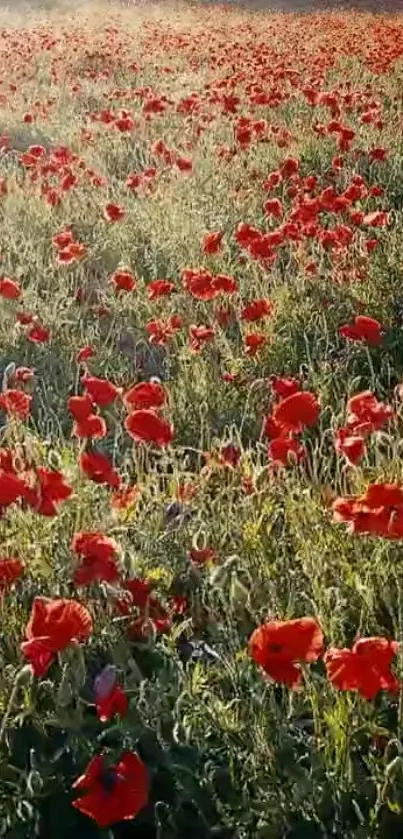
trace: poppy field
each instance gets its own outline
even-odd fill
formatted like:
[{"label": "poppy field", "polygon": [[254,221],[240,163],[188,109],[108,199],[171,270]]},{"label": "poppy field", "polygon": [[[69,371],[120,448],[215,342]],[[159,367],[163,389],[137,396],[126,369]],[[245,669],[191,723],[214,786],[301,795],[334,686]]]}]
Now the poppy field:
[{"label": "poppy field", "polygon": [[287,15],[186,5],[129,7],[102,4],[50,13],[0,15],[0,569],[0,836],[12,839],[367,839],[403,836],[403,17],[342,11]]}]

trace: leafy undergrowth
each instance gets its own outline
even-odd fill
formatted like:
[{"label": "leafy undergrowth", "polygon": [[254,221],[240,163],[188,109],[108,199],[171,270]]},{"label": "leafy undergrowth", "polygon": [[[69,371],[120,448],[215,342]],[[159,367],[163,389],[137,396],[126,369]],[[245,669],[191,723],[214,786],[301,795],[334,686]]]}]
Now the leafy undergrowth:
[{"label": "leafy undergrowth", "polygon": [[0,576],[2,633],[0,641],[0,833],[1,837],[177,839],[311,839],[403,836],[403,659],[403,575],[400,541],[403,537],[402,397],[403,149],[402,131],[403,19],[350,13],[282,16],[186,8],[115,9],[101,6],[84,16],[16,19],[9,15],[0,32],[0,294],[1,316]]}]

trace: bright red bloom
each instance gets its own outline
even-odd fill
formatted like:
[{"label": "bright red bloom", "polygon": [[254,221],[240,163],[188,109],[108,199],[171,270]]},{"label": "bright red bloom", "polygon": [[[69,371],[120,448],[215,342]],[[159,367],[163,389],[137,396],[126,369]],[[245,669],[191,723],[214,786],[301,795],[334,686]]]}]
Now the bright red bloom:
[{"label": "bright red bloom", "polygon": [[0,470],[0,510],[25,497],[26,493],[26,487],[23,481],[11,471],[6,471]]},{"label": "bright red bloom", "polygon": [[202,349],[203,345],[214,340],[215,334],[214,328],[203,325],[198,326],[192,323],[189,327],[190,348],[195,352],[199,352]]},{"label": "bright red bloom", "polygon": [[77,242],[72,241],[67,247],[59,250],[57,257],[57,263],[64,265],[71,264],[75,262],[79,261],[85,257],[87,253],[87,248],[84,244]]},{"label": "bright red bloom", "polygon": [[213,232],[207,233],[203,236],[201,245],[203,253],[212,255],[220,252],[222,248],[223,233],[219,231],[217,232]]},{"label": "bright red bloom", "polygon": [[360,436],[347,426],[339,429],[336,433],[335,442],[335,451],[344,455],[348,463],[356,466],[366,453],[366,446],[362,436]]},{"label": "bright red bloom", "polygon": [[159,281],[158,279],[151,282],[147,285],[147,293],[150,300],[153,300],[170,295],[175,289],[175,284],[167,280],[160,279]]},{"label": "bright red bloom", "polygon": [[319,417],[319,404],[317,398],[313,393],[306,391],[298,391],[280,402],[276,407],[273,414],[274,422],[281,427],[284,431],[292,433],[301,431],[303,428],[315,425]]},{"label": "bright red bloom", "polygon": [[106,221],[113,223],[121,221],[125,216],[126,214],[124,209],[118,205],[113,203],[109,203],[104,207],[103,214]]},{"label": "bright red bloom", "polygon": [[378,227],[385,226],[389,224],[390,218],[389,213],[385,211],[374,211],[364,216],[363,221],[363,225],[374,227]]},{"label": "bright red bloom", "polygon": [[91,634],[93,628],[91,615],[83,605],[73,600],[36,597],[34,600],[30,618],[26,628],[26,640],[21,645],[21,650],[31,665],[35,676],[40,677],[44,676],[58,652],[62,651],[73,642],[86,641]]},{"label": "bright red bloom", "polygon": [[347,424],[355,429],[360,425],[367,426],[368,430],[379,430],[388,422],[392,419],[394,413],[392,407],[382,402],[379,402],[374,394],[370,391],[365,391],[350,398],[347,404]]},{"label": "bright red bloom", "polygon": [[12,586],[15,581],[21,577],[24,571],[24,566],[20,559],[3,557],[0,560],[0,595],[1,595]]},{"label": "bright red bloom", "polygon": [[214,549],[210,547],[198,549],[192,549],[189,553],[190,558],[193,563],[198,566],[202,566],[206,565],[210,563],[214,563],[217,559],[216,553]]},{"label": "bright red bloom", "polygon": [[118,270],[111,276],[111,280],[115,285],[116,289],[119,291],[123,291],[128,292],[133,291],[136,287],[136,279],[130,271],[126,270]]},{"label": "bright red bloom", "polygon": [[166,392],[163,386],[158,382],[151,381],[136,384],[127,391],[123,397],[123,401],[126,408],[130,411],[145,408],[145,409],[162,407],[166,400]]},{"label": "bright red bloom", "polygon": [[70,413],[76,421],[80,422],[88,417],[92,412],[93,408],[93,404],[92,400],[88,394],[81,396],[73,396],[68,399],[67,406]]},{"label": "bright red bloom", "polygon": [[106,484],[113,489],[118,489],[120,485],[120,478],[107,457],[99,452],[92,452],[88,451],[81,454],[80,461],[80,467],[89,479],[99,484]]},{"label": "bright red bloom", "polygon": [[360,638],[353,646],[351,650],[346,648],[342,649],[332,648],[328,649],[324,657],[328,677],[333,686],[342,691],[356,691],[365,699],[369,700],[374,699],[380,690],[396,692],[400,689],[400,683],[390,670],[391,663],[399,648],[399,642],[381,637],[371,637],[369,638]]},{"label": "bright red bloom", "polygon": [[90,415],[74,423],[72,431],[72,435],[80,439],[103,439],[107,433],[107,426],[103,417],[91,413]]},{"label": "bright red bloom", "polygon": [[74,581],[76,585],[89,585],[96,581],[105,581],[111,583],[116,583],[120,575],[117,565],[117,551],[118,547],[115,541],[99,531],[90,532],[84,531],[75,534],[72,541],[72,551],[81,556],[81,563],[74,572]]},{"label": "bright red bloom", "polygon": [[171,627],[171,616],[167,610],[153,593],[151,583],[145,579],[133,578],[125,581],[124,586],[126,597],[116,600],[116,606],[120,614],[131,619],[128,624],[128,630],[131,637],[141,641],[146,640],[149,634],[149,627],[150,623],[158,634],[166,633]]},{"label": "bright red bloom", "polygon": [[252,322],[256,322],[272,315],[274,310],[273,304],[268,298],[251,300],[249,303],[242,308],[240,315],[241,320]]},{"label": "bright red bloom", "polygon": [[286,621],[272,621],[258,627],[252,634],[249,640],[249,652],[253,660],[273,679],[277,682],[284,683],[291,687],[299,687],[303,676],[298,662],[314,662],[321,656],[323,649],[323,633],[315,618],[305,617],[304,618]]},{"label": "bright red bloom", "polygon": [[221,464],[232,468],[236,468],[239,463],[241,456],[241,451],[238,447],[230,443],[226,445],[221,447],[219,451],[219,460]]},{"label": "bright red bloom", "polygon": [[101,407],[106,407],[113,403],[121,391],[113,383],[106,379],[90,376],[86,374],[81,379],[84,389],[89,395],[93,403]]},{"label": "bright red bloom", "polygon": [[18,282],[6,277],[0,278],[0,295],[6,299],[13,300],[20,298],[22,293],[21,287]]},{"label": "bright red bloom", "polygon": [[355,319],[353,325],[344,325],[339,328],[339,334],[353,341],[362,341],[366,343],[370,346],[376,346],[380,344],[382,340],[381,325],[378,320],[369,317],[358,315]]},{"label": "bright red bloom", "polygon": [[271,375],[269,379],[271,387],[275,394],[282,399],[284,399],[300,391],[301,385],[297,379],[290,377],[288,378]]},{"label": "bright red bloom", "polygon": [[124,753],[117,765],[107,766],[103,756],[94,757],[88,765],[84,775],[80,776],[72,787],[83,793],[73,804],[78,810],[93,819],[100,828],[106,828],[120,821],[132,819],[147,805],[149,794],[149,777],[147,769],[138,756],[133,753]]},{"label": "bright red bloom", "polygon": [[206,301],[211,300],[218,296],[219,290],[215,284],[215,278],[210,272],[205,269],[195,269],[185,268],[182,272],[182,280],[183,288],[196,299]]},{"label": "bright red bloom", "polygon": [[45,327],[38,324],[34,324],[28,332],[27,336],[30,341],[34,343],[43,343],[47,342],[50,338],[50,331]]},{"label": "bright red bloom", "polygon": [[268,452],[270,459],[274,461],[274,463],[283,465],[284,466],[289,466],[303,460],[306,454],[304,446],[295,438],[287,436],[288,437],[279,436],[272,440],[268,447]]},{"label": "bright red bloom", "polygon": [[53,470],[43,467],[38,467],[36,471],[36,483],[33,489],[26,488],[24,496],[30,505],[35,511],[44,516],[51,517],[58,515],[60,503],[67,500],[71,497],[73,490],[66,482],[63,473],[57,470]]},{"label": "bright red bloom", "polygon": [[347,523],[353,533],[369,534],[391,539],[403,539],[403,491],[399,484],[391,484],[377,483],[369,486],[363,496],[339,497],[334,501],[332,507],[335,521]]},{"label": "bright red bloom", "polygon": [[98,716],[101,722],[105,722],[110,720],[116,715],[122,718],[126,716],[128,708],[128,699],[123,689],[117,682],[116,669],[112,666],[108,665],[104,669],[95,679],[94,684],[95,704]]},{"label": "bright red bloom", "polygon": [[245,352],[247,356],[253,357],[256,355],[263,345],[267,343],[268,339],[267,336],[262,333],[249,333],[244,336],[244,342]]},{"label": "bright red bloom", "polygon": [[90,345],[86,345],[77,352],[76,357],[76,362],[79,364],[88,360],[95,355],[95,351]]},{"label": "bright red bloom", "polygon": [[30,413],[32,400],[32,396],[29,395],[20,390],[6,389],[0,395],[0,409],[4,411],[7,415],[13,416],[23,420],[27,419]]},{"label": "bright red bloom", "polygon": [[159,447],[166,447],[172,442],[174,434],[173,426],[162,418],[156,411],[149,409],[140,409],[133,412],[127,417],[124,424],[127,431],[136,442],[142,442],[155,445]]}]

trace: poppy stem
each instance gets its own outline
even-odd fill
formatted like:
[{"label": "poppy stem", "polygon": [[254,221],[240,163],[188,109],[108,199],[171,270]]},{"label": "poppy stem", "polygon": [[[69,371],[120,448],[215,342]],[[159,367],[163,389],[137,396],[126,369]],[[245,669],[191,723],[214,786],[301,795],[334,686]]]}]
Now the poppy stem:
[{"label": "poppy stem", "polygon": [[6,731],[8,721],[14,706],[15,699],[20,685],[25,681],[28,674],[31,680],[32,676],[32,671],[30,665],[24,665],[17,675],[11,692],[5,712],[1,721],[0,730],[0,747],[3,742]]}]

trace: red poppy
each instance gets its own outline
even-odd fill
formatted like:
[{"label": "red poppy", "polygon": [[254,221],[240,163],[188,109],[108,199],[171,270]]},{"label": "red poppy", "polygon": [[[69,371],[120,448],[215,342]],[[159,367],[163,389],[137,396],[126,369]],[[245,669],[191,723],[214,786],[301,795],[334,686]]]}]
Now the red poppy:
[{"label": "red poppy", "polygon": [[53,470],[43,467],[38,467],[36,471],[36,482],[34,487],[30,489],[25,488],[25,497],[30,505],[35,511],[44,516],[51,517],[58,515],[60,503],[67,500],[71,497],[73,490],[66,482],[63,473],[57,470]]},{"label": "red poppy", "polygon": [[117,765],[107,766],[104,756],[96,756],[89,763],[84,774],[78,778],[72,787],[81,792],[81,797],[74,801],[73,805],[81,812],[94,820],[100,828],[106,828],[120,821],[132,819],[147,805],[149,794],[149,777],[147,769],[138,756],[133,753],[124,753]]},{"label": "red poppy", "polygon": [[206,565],[210,563],[214,563],[217,559],[216,553],[214,549],[210,547],[198,549],[192,549],[189,553],[190,558],[193,563],[198,566],[202,566]]},{"label": "red poppy", "polygon": [[149,634],[151,623],[155,632],[160,634],[168,632],[171,627],[171,616],[167,610],[153,593],[151,583],[147,580],[139,578],[127,579],[124,584],[125,596],[117,599],[115,604],[119,612],[123,616],[130,618],[128,625],[128,631],[131,637],[141,641],[146,640]]},{"label": "red poppy", "polygon": [[96,678],[94,682],[94,690],[96,711],[101,722],[107,722],[115,716],[122,718],[126,716],[128,709],[128,699],[123,689],[117,682],[116,669],[111,665],[107,665],[101,673]]},{"label": "red poppy", "polygon": [[363,495],[344,498],[340,497],[334,501],[332,507],[335,521],[348,523],[351,531],[355,533],[375,535],[390,539],[403,539],[403,491],[399,484],[391,484],[377,483],[369,486]]},{"label": "red poppy", "polygon": [[357,434],[347,426],[339,429],[336,433],[335,442],[335,446],[336,452],[344,455],[348,463],[356,466],[366,453],[366,446],[362,437]]},{"label": "red poppy", "polygon": [[267,336],[262,333],[249,333],[244,336],[244,342],[245,352],[247,356],[254,357],[258,352],[262,346],[266,344],[268,340]]},{"label": "red poppy", "polygon": [[22,366],[18,366],[15,370],[13,375],[10,380],[14,382],[19,383],[25,384],[30,381],[34,378],[35,372],[32,368]]},{"label": "red poppy", "polygon": [[140,494],[140,489],[136,485],[132,486],[127,486],[116,490],[112,495],[110,504],[112,508],[118,510],[124,510],[130,508],[136,501]]},{"label": "red poppy", "polygon": [[84,244],[77,242],[71,242],[68,246],[58,251],[57,262],[62,265],[72,264],[73,263],[79,261],[85,257],[87,253],[87,248]]},{"label": "red poppy", "polygon": [[26,420],[30,413],[32,400],[32,396],[29,395],[20,390],[6,389],[0,395],[0,409],[4,411],[6,414],[19,418],[17,419]]},{"label": "red poppy", "polygon": [[95,350],[91,346],[87,345],[79,350],[76,355],[76,362],[79,364],[88,360],[95,355]]},{"label": "red poppy", "polygon": [[124,209],[118,205],[113,203],[109,203],[104,207],[103,214],[106,221],[113,223],[121,221],[125,216],[126,214]]},{"label": "red poppy", "polygon": [[111,280],[115,286],[118,291],[123,291],[128,292],[133,291],[136,287],[136,280],[134,276],[130,271],[126,270],[118,270],[111,276]]},{"label": "red poppy", "polygon": [[82,453],[80,457],[80,466],[82,470],[87,476],[91,480],[99,484],[106,484],[113,489],[118,489],[120,485],[120,478],[107,457],[99,452],[92,452],[88,451]]},{"label": "red poppy", "polygon": [[287,432],[300,432],[303,428],[315,425],[319,417],[319,404],[317,398],[313,393],[306,391],[299,391],[281,401],[276,407],[273,414],[274,422]]},{"label": "red poppy", "polygon": [[123,396],[123,401],[126,408],[130,411],[143,408],[145,409],[162,407],[166,400],[166,391],[159,382],[151,381],[149,382],[139,383],[130,388]]},{"label": "red poppy", "polygon": [[215,284],[215,278],[210,272],[205,269],[195,269],[185,268],[182,272],[182,280],[183,288],[195,298],[199,300],[208,301],[213,299],[218,296],[219,290]]},{"label": "red poppy", "polygon": [[133,412],[127,417],[124,424],[127,431],[136,442],[142,442],[152,444],[161,447],[166,447],[172,442],[174,434],[174,430],[173,426],[161,417],[156,411],[149,409],[140,409]]},{"label": "red poppy", "polygon": [[215,334],[214,328],[203,325],[198,326],[192,323],[189,327],[190,348],[195,352],[199,352],[205,344],[214,340]]},{"label": "red poppy", "polygon": [[390,221],[390,217],[388,212],[384,211],[374,211],[364,216],[362,223],[367,226],[376,227],[380,227],[388,225]]},{"label": "red poppy", "polygon": [[44,676],[58,652],[62,651],[73,642],[87,641],[92,632],[92,618],[86,608],[81,604],[73,600],[36,597],[33,604],[30,618],[26,628],[26,640],[21,645],[21,650],[32,666],[33,671],[35,676],[40,677]]},{"label": "red poppy", "polygon": [[347,425],[356,429],[358,425],[367,426],[367,432],[381,429],[386,423],[390,421],[394,413],[392,407],[382,402],[379,402],[374,394],[370,391],[365,391],[350,398],[347,404]]},{"label": "red poppy", "polygon": [[43,343],[47,342],[50,338],[50,331],[45,327],[38,324],[34,324],[28,332],[27,336],[30,341],[34,343]]},{"label": "red poppy", "polygon": [[8,506],[26,496],[26,487],[23,481],[11,471],[6,471],[0,470],[0,509]]},{"label": "red poppy", "polygon": [[272,440],[268,447],[268,452],[270,459],[274,461],[274,463],[283,465],[284,466],[289,466],[303,460],[306,454],[304,446],[295,438],[287,436],[288,437],[279,436]]},{"label": "red poppy", "polygon": [[364,698],[368,700],[374,699],[380,690],[396,692],[400,689],[400,683],[390,670],[391,663],[399,648],[399,642],[381,637],[372,637],[368,638],[362,638],[355,642],[351,650],[346,648],[342,649],[329,648],[324,657],[328,677],[333,686],[342,691],[356,691]]},{"label": "red poppy", "polygon": [[231,468],[236,468],[239,463],[241,456],[241,450],[235,445],[231,443],[221,447],[219,451],[219,461],[222,465],[227,466]]},{"label": "red poppy", "polygon": [[0,560],[0,595],[1,595],[12,586],[15,581],[21,577],[24,571],[24,566],[20,559],[3,557]]},{"label": "red poppy", "polygon": [[72,542],[72,550],[81,557],[81,563],[76,569],[74,575],[74,581],[77,586],[89,585],[96,581],[105,581],[110,583],[114,583],[118,581],[120,574],[117,565],[117,551],[118,547],[115,541],[99,531],[91,532],[84,531],[74,535]]},{"label": "red poppy", "polygon": [[147,293],[150,300],[153,300],[170,295],[175,289],[175,284],[167,280],[159,279],[161,280],[155,280],[151,282],[147,285]]},{"label": "red poppy", "polygon": [[107,433],[107,426],[105,420],[100,415],[91,414],[90,415],[73,424],[72,435],[80,439],[103,439]]},{"label": "red poppy", "polygon": [[370,346],[376,346],[380,344],[382,340],[381,325],[378,320],[369,317],[358,315],[355,319],[353,325],[344,325],[339,328],[339,334],[353,341],[362,341],[366,343]]},{"label": "red poppy", "polygon": [[240,315],[241,320],[252,322],[255,322],[263,319],[273,314],[274,308],[272,302],[266,298],[261,299],[257,299],[250,302],[242,308]]},{"label": "red poppy", "polygon": [[223,233],[219,231],[207,233],[203,236],[201,246],[204,254],[216,254],[220,252],[222,248]]},{"label": "red poppy", "polygon": [[300,685],[302,678],[299,662],[314,662],[321,656],[323,649],[323,633],[315,618],[305,617],[304,618],[286,621],[273,621],[259,626],[252,634],[249,640],[249,651],[252,658],[274,680],[294,688]]},{"label": "red poppy", "polygon": [[290,377],[288,378],[271,375],[269,379],[271,387],[274,392],[279,398],[284,399],[300,391],[301,385],[297,379]]},{"label": "red poppy", "polygon": [[93,408],[93,404],[92,400],[88,394],[81,396],[73,396],[68,399],[67,406],[69,411],[75,420],[79,422],[86,419],[92,412]]},{"label": "red poppy", "polygon": [[120,389],[111,382],[109,380],[91,376],[85,374],[81,380],[85,390],[91,398],[92,402],[101,407],[106,407],[113,403],[120,393]]},{"label": "red poppy", "polygon": [[6,299],[15,300],[21,297],[22,292],[20,284],[18,282],[6,277],[0,278],[0,295]]}]

